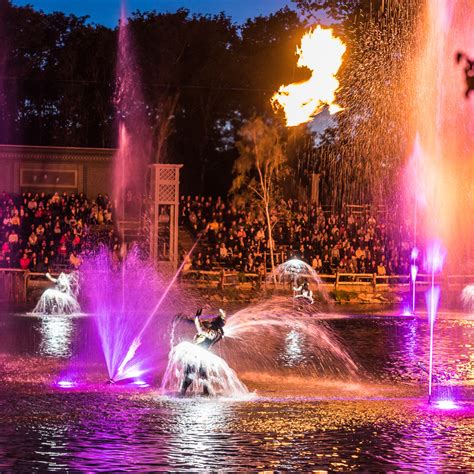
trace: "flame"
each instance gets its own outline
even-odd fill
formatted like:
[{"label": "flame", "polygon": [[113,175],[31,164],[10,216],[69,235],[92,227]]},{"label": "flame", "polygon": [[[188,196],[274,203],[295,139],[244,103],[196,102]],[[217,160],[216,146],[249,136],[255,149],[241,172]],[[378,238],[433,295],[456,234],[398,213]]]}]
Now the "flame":
[{"label": "flame", "polygon": [[309,121],[322,111],[324,107],[328,106],[331,115],[343,109],[335,103],[335,94],[339,87],[339,81],[335,77],[342,63],[342,57],[346,49],[345,45],[340,39],[333,35],[332,29],[323,29],[319,25],[302,36],[301,46],[297,48],[297,54],[299,58],[297,63],[298,67],[307,67],[312,73],[309,80],[280,87],[279,91],[273,95],[271,102],[275,110],[282,108],[285,113],[287,126],[295,126]]}]

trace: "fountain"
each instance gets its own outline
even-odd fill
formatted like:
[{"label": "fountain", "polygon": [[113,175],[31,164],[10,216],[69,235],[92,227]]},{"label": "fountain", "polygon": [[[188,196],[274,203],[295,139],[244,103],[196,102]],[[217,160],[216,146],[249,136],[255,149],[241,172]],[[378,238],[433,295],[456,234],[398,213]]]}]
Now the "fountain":
[{"label": "fountain", "polygon": [[429,348],[428,395],[429,402],[431,402],[432,394],[433,372],[433,355],[434,333],[434,328],[438,307],[440,295],[440,287],[435,285],[435,274],[441,272],[444,264],[445,254],[444,250],[440,242],[433,242],[427,250],[424,264],[425,270],[431,272],[431,288],[427,291],[426,296],[430,329]]},{"label": "fountain", "polygon": [[[321,284],[321,280],[317,272],[309,265],[305,262],[296,258],[292,258],[276,267],[273,273],[268,277],[269,281],[275,282],[280,285],[287,285],[292,287],[294,302],[307,306],[306,310],[316,310],[318,305],[313,305],[314,302],[313,295],[310,285],[316,286],[318,291],[318,295],[322,296],[322,300],[327,302],[326,292]],[[302,294],[296,294],[296,288],[302,285],[305,281],[308,285],[309,293],[308,297]]]},{"label": "fountain", "polygon": [[410,268],[410,273],[412,289],[412,310],[411,314],[414,315],[416,307],[416,281],[418,273],[417,259],[419,254],[418,248],[414,247],[411,253],[411,260],[412,262]]},{"label": "fountain", "polygon": [[[440,287],[435,284],[435,274],[442,270],[447,248],[450,259],[448,265],[458,273],[473,266],[470,259],[474,202],[472,195],[472,185],[474,174],[472,155],[474,148],[474,102],[465,98],[463,70],[456,66],[456,54],[460,51],[472,56],[474,44],[474,14],[471,0],[431,0],[425,3],[419,29],[418,44],[422,45],[412,68],[413,76],[413,114],[411,120],[414,139],[414,147],[407,167],[409,176],[408,182],[415,209],[415,233],[420,246],[426,247],[424,269],[431,274],[431,285],[426,294],[430,335],[429,344],[428,397],[431,402],[433,395],[433,351],[436,338],[434,330],[440,296]],[[418,268],[412,254],[412,309],[415,310],[415,287]]]},{"label": "fountain", "polygon": [[461,297],[464,307],[470,311],[474,310],[474,284],[470,284],[466,286],[463,289]]},{"label": "fountain", "polygon": [[[295,370],[300,374],[311,377],[353,378],[357,376],[358,368],[333,331],[321,320],[314,318],[315,314],[309,315],[301,308],[295,308],[291,300],[285,297],[276,296],[238,311],[229,317],[226,325],[224,342],[219,349],[232,366],[238,366],[240,371],[265,371],[277,373],[290,373]],[[302,356],[303,349],[311,348],[311,356]]]},{"label": "fountain", "polygon": [[77,296],[79,292],[79,274],[75,271],[68,274],[64,273],[60,273],[57,279],[52,278],[48,273],[47,275],[50,280],[55,283],[55,287],[44,291],[31,314],[38,316],[47,315],[72,315],[81,313],[81,308],[77,300]]},{"label": "fountain", "polygon": [[[356,378],[359,369],[335,335],[324,322],[308,316],[305,312],[294,307],[290,299],[277,296],[240,310],[229,317],[224,329],[224,338],[213,349],[214,354],[187,341],[189,337],[184,326],[178,331],[178,322],[173,326],[169,360],[161,385],[162,393],[178,393],[187,367],[194,367],[193,372],[205,371],[208,376],[207,384],[211,394],[228,397],[239,398],[249,393],[246,386],[240,379],[241,375],[252,382],[256,376],[258,381],[264,372],[267,377],[294,374],[306,383],[310,380]],[[203,382],[197,375],[191,388],[193,393],[199,393],[203,387]]]},{"label": "fountain", "polygon": [[410,170],[409,186],[417,207],[417,231],[420,243],[424,244],[435,239],[441,240],[446,248],[450,257],[449,266],[458,270],[473,267],[470,258],[474,202],[472,191],[474,172],[472,157],[474,146],[474,102],[464,97],[464,72],[455,62],[457,52],[461,50],[472,56],[474,45],[474,32],[472,28],[474,17],[471,0],[433,0],[425,3],[425,12],[421,17],[419,41],[422,45],[412,68],[413,76],[413,114],[411,120],[415,146],[408,165]]},{"label": "fountain", "polygon": [[102,249],[96,256],[85,260],[82,269],[84,277],[84,296],[88,303],[98,331],[110,381],[133,380],[160,368],[160,358],[167,355],[169,340],[168,327],[172,316],[177,312],[175,308],[186,309],[186,303],[181,301],[171,288],[174,281],[166,282],[156,270],[152,262],[142,259],[137,248],[132,248],[117,269],[107,249]]},{"label": "fountain", "polygon": [[114,157],[113,194],[115,214],[118,221],[138,221],[140,217],[142,196],[145,185],[145,179],[151,151],[151,143],[150,128],[146,115],[146,105],[143,97],[141,77],[126,16],[125,3],[123,0],[122,5],[118,39],[118,50],[116,76],[116,84],[114,102],[118,127],[118,150]]}]

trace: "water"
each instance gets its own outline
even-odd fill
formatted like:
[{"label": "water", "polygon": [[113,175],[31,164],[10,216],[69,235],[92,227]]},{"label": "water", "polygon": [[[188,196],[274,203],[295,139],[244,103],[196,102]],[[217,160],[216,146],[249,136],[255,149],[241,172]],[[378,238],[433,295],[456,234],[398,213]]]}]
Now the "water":
[{"label": "water", "polygon": [[[474,148],[474,102],[465,98],[465,81],[463,67],[455,63],[456,54],[461,51],[470,56],[474,55],[474,32],[472,28],[474,13],[471,0],[431,0],[424,3],[416,43],[416,54],[414,60],[410,59],[407,65],[408,76],[403,84],[411,91],[412,105],[409,119],[413,149],[408,165],[409,170],[407,184],[410,191],[409,203],[415,201],[417,226],[420,242],[436,238],[442,240],[448,251],[448,265],[455,272],[469,271],[472,267],[472,212],[471,185],[474,174],[472,159]],[[409,210],[409,218],[413,215],[413,210]]]},{"label": "water", "polygon": [[147,106],[143,97],[142,82],[139,63],[137,59],[133,39],[126,16],[125,2],[122,2],[120,25],[118,33],[116,80],[114,103],[118,128],[118,148],[114,158],[114,167],[112,183],[115,215],[118,220],[136,221],[140,218],[142,194],[145,188],[145,179],[151,151],[151,144],[150,125],[148,121],[146,112]]},{"label": "water", "polygon": [[[160,389],[162,393],[167,394],[175,395],[179,394],[186,371],[191,371],[188,375],[192,380],[192,384],[189,388],[187,393],[200,394],[206,388],[211,396],[221,396],[235,398],[240,398],[245,396],[249,393],[246,387],[239,379],[235,371],[230,368],[224,359],[209,351],[189,342],[185,341],[174,346],[170,352],[168,365],[166,369]],[[200,374],[205,370],[205,378]]]},{"label": "water", "polygon": [[169,333],[170,317],[187,306],[177,303],[175,291],[170,288],[170,283],[164,280],[151,263],[142,259],[138,248],[133,248],[119,265],[114,265],[110,255],[106,249],[102,249],[98,254],[86,260],[81,269],[84,286],[83,291],[89,312],[93,315],[100,341],[100,348],[105,360],[109,379],[116,381],[138,378],[149,372],[156,366],[159,358],[165,357],[169,350]]},{"label": "water", "polygon": [[[467,315],[441,312],[436,323],[437,342],[434,355],[436,376],[444,374],[443,386],[449,383],[462,401],[460,408],[447,410],[426,406],[427,375],[416,365],[428,357],[429,326],[426,315],[416,318],[381,316],[347,316],[332,313],[322,321],[360,368],[355,378],[333,375],[317,376],[287,368],[252,371],[237,364],[232,367],[254,397],[240,399],[191,397],[182,400],[159,394],[160,376],[155,372],[150,387],[106,385],[107,372],[99,349],[84,362],[86,376],[76,378],[77,385],[70,389],[58,389],[57,382],[68,370],[77,355],[89,351],[96,336],[94,321],[91,317],[70,318],[70,337],[58,337],[53,346],[45,331],[43,319],[2,313],[0,322],[0,469],[100,470],[205,469],[244,469],[265,470],[278,469],[385,470],[394,469],[471,471],[474,467],[472,444],[474,437],[473,404],[474,372],[474,321]],[[312,359],[312,347],[302,346],[299,355]],[[274,356],[284,358],[287,348],[283,345]]]},{"label": "water", "polygon": [[34,315],[57,315],[55,316],[81,314],[81,308],[77,299],[79,292],[79,276],[77,272],[72,272],[68,274],[61,272],[55,282],[55,287],[46,289],[41,296],[32,312]]}]

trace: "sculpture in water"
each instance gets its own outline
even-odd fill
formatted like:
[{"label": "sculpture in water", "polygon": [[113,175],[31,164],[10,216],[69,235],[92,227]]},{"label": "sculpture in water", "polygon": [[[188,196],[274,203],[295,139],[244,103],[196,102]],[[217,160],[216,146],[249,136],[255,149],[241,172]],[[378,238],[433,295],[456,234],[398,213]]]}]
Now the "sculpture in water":
[{"label": "sculpture in water", "polygon": [[36,306],[33,311],[33,314],[40,315],[68,315],[80,313],[81,309],[77,300],[77,296],[79,291],[79,277],[77,272],[73,272],[69,274],[60,273],[57,279],[52,277],[48,272],[45,276],[55,284],[54,288],[48,288],[41,296]]}]

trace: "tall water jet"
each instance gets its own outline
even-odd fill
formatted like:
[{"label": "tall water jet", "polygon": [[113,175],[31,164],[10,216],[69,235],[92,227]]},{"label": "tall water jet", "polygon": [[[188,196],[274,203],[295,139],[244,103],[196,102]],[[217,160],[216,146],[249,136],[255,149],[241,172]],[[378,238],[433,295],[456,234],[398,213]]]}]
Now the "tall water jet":
[{"label": "tall water jet", "polygon": [[150,129],[146,115],[146,106],[143,97],[140,70],[136,57],[129,23],[126,17],[125,7],[123,2],[118,35],[118,48],[115,95],[114,100],[118,130],[118,149],[114,159],[113,188],[113,198],[116,214],[119,221],[135,221],[139,219],[143,192],[145,187],[145,178],[150,155],[151,142]]},{"label": "tall water jet", "polygon": [[[472,252],[472,235],[474,203],[474,101],[466,99],[464,69],[457,64],[460,50],[469,57],[474,54],[474,11],[471,0],[427,0],[422,5],[418,34],[415,44],[419,52],[412,68],[414,81],[413,85],[412,130],[414,145],[407,168],[410,199],[414,204],[417,244],[425,248],[425,270],[431,272],[431,287],[426,294],[430,332],[428,393],[430,402],[432,395],[434,337],[434,327],[441,289],[435,285],[435,273],[440,272],[443,266],[445,254],[443,247],[447,248],[450,260],[448,264],[454,272],[470,271],[473,267]],[[438,243],[430,245],[433,240]]]},{"label": "tall water jet", "polygon": [[419,254],[418,248],[414,247],[411,253],[411,260],[410,273],[412,289],[412,314],[415,314],[416,302],[416,281],[418,273],[417,259]]},{"label": "tall water jet", "polygon": [[433,369],[434,332],[434,328],[438,307],[440,296],[440,287],[435,284],[435,274],[440,273],[443,267],[446,254],[440,242],[434,242],[428,247],[424,261],[425,270],[431,274],[431,286],[426,295],[429,322],[430,328],[429,349],[428,396],[429,401],[431,401],[432,395]]},{"label": "tall water jet", "polygon": [[472,250],[472,226],[474,222],[474,100],[465,98],[465,80],[463,68],[456,63],[456,55],[460,50],[469,56],[474,56],[474,11],[471,0],[429,0],[424,3],[424,11],[421,17],[417,49],[419,53],[413,69],[414,74],[412,127],[415,144],[409,165],[411,178],[412,195],[416,194],[417,218],[417,232],[420,237],[420,243],[436,239],[442,240],[450,257],[449,265],[459,271],[461,266],[472,268],[474,262],[469,261]]}]

